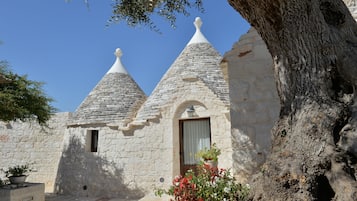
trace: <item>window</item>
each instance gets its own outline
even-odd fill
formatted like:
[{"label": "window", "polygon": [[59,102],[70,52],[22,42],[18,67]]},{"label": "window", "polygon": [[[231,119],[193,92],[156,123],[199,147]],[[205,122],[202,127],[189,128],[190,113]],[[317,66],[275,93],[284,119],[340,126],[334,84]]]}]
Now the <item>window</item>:
[{"label": "window", "polygon": [[198,119],[182,120],[178,123],[180,123],[180,146],[181,170],[181,174],[185,174],[188,169],[194,169],[198,162],[197,158],[195,157],[197,152],[205,147],[209,148],[211,143],[210,122],[210,118],[205,118],[203,119]]},{"label": "window", "polygon": [[89,130],[87,131],[86,146],[86,151],[91,152],[97,152],[98,148],[98,143],[99,131],[97,130]]}]

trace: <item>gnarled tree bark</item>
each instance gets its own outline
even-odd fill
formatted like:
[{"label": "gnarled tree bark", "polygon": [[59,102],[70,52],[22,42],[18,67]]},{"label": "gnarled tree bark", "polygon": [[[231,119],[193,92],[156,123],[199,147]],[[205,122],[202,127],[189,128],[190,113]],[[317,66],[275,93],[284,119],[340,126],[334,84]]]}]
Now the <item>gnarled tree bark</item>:
[{"label": "gnarled tree bark", "polygon": [[273,143],[272,152],[258,174],[254,176],[252,196],[256,200],[357,200],[357,184],[356,180],[357,164],[357,104],[355,92],[357,84],[357,26],[349,11],[342,0],[228,0],[231,6],[242,14],[260,34],[266,43],[274,61],[274,69],[278,91],[281,103],[280,118],[273,130]]}]

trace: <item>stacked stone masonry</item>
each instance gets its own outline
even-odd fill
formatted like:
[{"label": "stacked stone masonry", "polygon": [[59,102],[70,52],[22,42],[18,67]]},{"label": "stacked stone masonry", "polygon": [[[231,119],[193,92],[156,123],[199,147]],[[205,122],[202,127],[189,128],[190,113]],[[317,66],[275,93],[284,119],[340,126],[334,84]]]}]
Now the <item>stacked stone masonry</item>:
[{"label": "stacked stone masonry", "polygon": [[[27,180],[45,183],[46,192],[53,192],[55,184],[56,177],[58,170],[59,160],[62,154],[63,148],[63,142],[66,130],[66,124],[71,113],[58,113],[53,116],[49,123],[50,128],[41,128],[36,122],[30,123],[13,122],[7,123],[0,123],[0,168],[6,169],[13,166],[29,163],[34,171],[35,172],[31,172]],[[4,179],[4,174],[0,178]]]},{"label": "stacked stone masonry", "polygon": [[143,121],[157,117],[160,112],[160,107],[171,104],[172,96],[180,90],[178,82],[185,80],[192,80],[199,79],[203,81],[209,89],[210,88],[228,107],[229,103],[229,96],[227,84],[223,78],[223,75],[219,67],[218,68],[221,57],[217,51],[208,43],[201,43],[197,44],[192,44],[186,47],[179,56],[168,71],[163,77],[151,95],[141,109],[140,109],[136,118],[137,121]]},{"label": "stacked stone masonry", "polygon": [[246,181],[251,174],[255,171],[257,167],[263,163],[270,149],[271,141],[271,135],[270,131],[278,117],[280,106],[274,80],[272,60],[264,42],[255,30],[252,27],[247,34],[243,35],[237,43],[233,46],[232,50],[228,52],[224,55],[223,66],[227,66],[228,79],[230,96],[230,103],[232,134],[234,169],[236,174],[241,181]]},{"label": "stacked stone masonry", "polygon": [[128,74],[118,73],[108,73],[103,78],[95,87],[82,103],[77,110],[76,110],[70,123],[74,124],[113,123],[120,121],[130,121],[134,117],[137,110],[145,100],[146,96],[144,93],[132,78]]}]

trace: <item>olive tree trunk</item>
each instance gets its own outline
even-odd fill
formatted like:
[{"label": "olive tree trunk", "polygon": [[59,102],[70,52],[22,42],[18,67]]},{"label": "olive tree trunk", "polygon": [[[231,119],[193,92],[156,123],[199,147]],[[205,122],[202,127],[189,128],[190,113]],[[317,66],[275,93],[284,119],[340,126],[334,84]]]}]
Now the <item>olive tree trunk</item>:
[{"label": "olive tree trunk", "polygon": [[260,34],[266,43],[274,61],[274,69],[276,82],[281,104],[280,118],[273,129],[272,134],[273,143],[272,152],[265,163],[254,177],[252,183],[252,196],[254,200],[335,200],[348,201],[357,200],[357,183],[356,179],[357,165],[357,136],[356,132],[357,110],[353,105],[355,96],[354,91],[357,85],[357,25],[342,0],[228,0],[231,6],[239,12]]}]

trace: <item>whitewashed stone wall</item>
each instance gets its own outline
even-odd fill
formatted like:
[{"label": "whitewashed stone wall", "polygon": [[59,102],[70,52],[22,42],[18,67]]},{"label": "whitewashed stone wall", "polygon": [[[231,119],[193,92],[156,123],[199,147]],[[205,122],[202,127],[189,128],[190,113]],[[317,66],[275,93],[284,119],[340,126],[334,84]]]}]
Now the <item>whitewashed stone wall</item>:
[{"label": "whitewashed stone wall", "polygon": [[270,151],[271,141],[271,135],[270,131],[278,117],[280,106],[275,84],[271,57],[264,42],[255,30],[252,27],[247,34],[243,35],[230,51],[225,54],[222,64],[223,71],[228,73],[229,85],[231,104],[231,109],[230,111],[231,117],[233,148],[234,168],[238,177],[241,181],[245,181],[256,169],[259,165],[263,163],[267,155]]},{"label": "whitewashed stone wall", "polygon": [[[186,107],[194,104],[196,108],[196,114],[195,118],[210,117],[211,121],[212,142],[216,143],[218,147],[222,148],[222,155],[219,161],[219,166],[227,168],[232,168],[232,144],[230,137],[229,109],[201,80],[177,83],[179,88],[172,101],[162,108],[160,116],[130,130],[123,131],[108,127],[71,127],[66,131],[64,150],[59,165],[59,174],[56,181],[56,189],[58,193],[73,194],[83,196],[94,196],[105,195],[122,197],[127,196],[134,198],[141,197],[145,194],[152,193],[155,188],[167,187],[172,184],[172,179],[180,173],[179,140],[179,119],[187,119]],[[86,134],[88,130],[99,130],[99,137],[98,152],[86,152]]]},{"label": "whitewashed stone wall", "polygon": [[[5,123],[0,121],[0,168],[5,169],[17,165],[23,165],[27,163],[34,163],[30,166],[37,172],[31,172],[29,178],[28,176],[27,181],[45,183],[45,192],[53,192],[54,188],[54,182],[56,178],[60,156],[62,152],[63,138],[65,130],[65,124],[70,114],[71,113],[58,113],[52,117],[49,123],[51,129],[41,129],[38,124],[34,122],[30,123],[15,122]],[[0,178],[5,179],[4,174],[0,174]]]},{"label": "whitewashed stone wall", "polygon": [[[89,126],[68,128],[65,138],[64,150],[59,165],[59,172],[56,183],[58,193],[68,194],[72,194],[80,196],[104,196],[139,198],[146,194],[153,193],[154,188],[168,186],[171,182],[173,177],[173,153],[172,130],[172,119],[162,115],[159,119],[155,119],[140,126],[135,127],[131,130],[117,130],[117,128]],[[86,134],[88,130],[99,130],[98,152],[90,152],[86,151]]]},{"label": "whitewashed stone wall", "polygon": [[[72,194],[80,196],[92,196],[141,197],[144,195],[144,188],[147,184],[153,171],[153,167],[156,162],[153,152],[158,150],[148,149],[146,143],[153,143],[139,133],[129,133],[125,134],[118,130],[107,127],[83,127],[69,128],[65,138],[65,143],[64,150],[59,165],[59,173],[56,182],[57,192],[63,194]],[[99,130],[98,152],[90,152],[86,146],[87,130]]]}]

